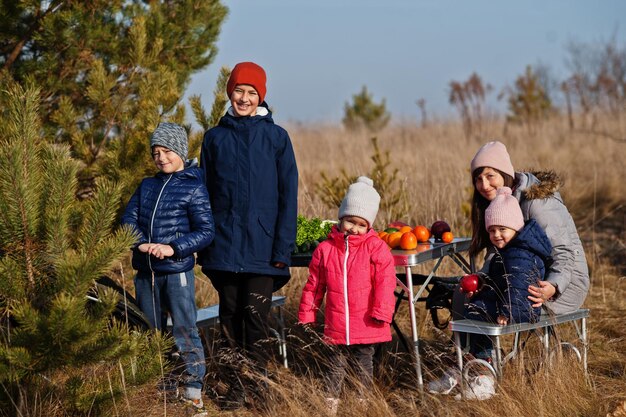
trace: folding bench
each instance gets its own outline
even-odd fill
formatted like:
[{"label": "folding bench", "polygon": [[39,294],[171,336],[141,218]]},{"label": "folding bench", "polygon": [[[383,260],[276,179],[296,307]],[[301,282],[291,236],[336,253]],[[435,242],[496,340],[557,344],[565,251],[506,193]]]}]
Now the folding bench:
[{"label": "folding bench", "polygon": [[[543,329],[541,336],[546,359],[550,357],[550,336],[554,331],[554,327],[561,324],[570,322],[574,324],[578,338],[582,345],[582,354],[573,344],[565,342],[559,344],[564,348],[571,349],[577,356],[578,360],[582,362],[585,375],[587,375],[587,354],[588,346],[586,320],[589,316],[589,309],[580,309],[573,312],[557,315],[543,313],[538,322],[502,325],[467,319],[450,321],[449,329],[453,332],[459,369],[463,374],[463,379],[467,379],[471,366],[482,365],[491,371],[495,378],[502,379],[502,368],[508,361],[516,356],[519,350],[520,334],[524,332],[538,332]],[[493,364],[481,359],[474,359],[463,364],[463,348],[460,342],[460,336],[463,332],[469,337],[473,334],[479,334],[488,336],[493,340],[496,358]],[[502,348],[500,336],[515,334],[515,340],[511,351],[502,359]]]},{"label": "folding bench", "polygon": [[[282,356],[284,368],[288,368],[287,349],[285,334],[285,325],[283,313],[283,307],[287,296],[279,295],[272,296],[271,314],[277,325],[277,329],[270,327],[270,330],[279,342],[279,354]],[[214,304],[197,310],[197,316],[196,325],[199,329],[211,327],[219,324],[219,304]],[[170,318],[168,318],[168,326],[171,327],[172,323]]]}]

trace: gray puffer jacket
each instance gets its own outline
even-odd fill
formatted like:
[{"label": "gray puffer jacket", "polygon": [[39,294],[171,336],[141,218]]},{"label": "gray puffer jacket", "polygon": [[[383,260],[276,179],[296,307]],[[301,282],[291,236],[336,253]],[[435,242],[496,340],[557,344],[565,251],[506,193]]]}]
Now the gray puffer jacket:
[{"label": "gray puffer jacket", "polygon": [[520,203],[525,221],[533,219],[543,228],[553,247],[551,254],[553,261],[547,273],[546,280],[557,287],[559,294],[555,301],[549,301],[544,305],[556,314],[577,310],[583,303],[588,293],[590,281],[587,263],[583,247],[573,220],[558,191],[562,183],[557,174],[551,171],[529,173],[516,173],[516,186],[512,193]]}]

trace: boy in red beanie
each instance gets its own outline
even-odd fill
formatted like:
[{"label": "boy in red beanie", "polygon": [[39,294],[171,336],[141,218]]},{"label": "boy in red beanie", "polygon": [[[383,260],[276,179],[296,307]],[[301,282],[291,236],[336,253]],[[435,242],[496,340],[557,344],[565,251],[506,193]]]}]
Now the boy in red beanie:
[{"label": "boy in red beanie", "polygon": [[[205,133],[202,146],[201,159],[216,224],[216,236],[212,244],[199,254],[199,262],[219,294],[219,313],[222,335],[229,348],[242,353],[250,360],[250,365],[264,375],[268,357],[261,343],[269,336],[267,323],[271,304],[272,292],[283,286],[290,278],[289,266],[296,236],[298,170],[290,138],[284,129],[275,124],[265,102],[266,88],[266,74],[262,67],[252,62],[241,62],[234,67],[226,87],[232,105],[216,126]],[[237,360],[234,374],[224,379],[231,386],[222,404],[222,408],[239,408],[252,394],[259,393],[259,389],[249,391],[255,385],[263,391],[263,384],[257,383],[264,378],[255,378],[245,387],[238,382],[242,373],[237,371],[246,361]]]}]

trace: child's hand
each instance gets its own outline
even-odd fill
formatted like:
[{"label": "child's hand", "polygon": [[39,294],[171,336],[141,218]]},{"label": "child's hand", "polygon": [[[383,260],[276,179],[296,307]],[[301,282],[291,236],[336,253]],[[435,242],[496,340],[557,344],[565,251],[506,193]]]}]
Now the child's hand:
[{"label": "child's hand", "polygon": [[137,248],[139,251],[144,253],[148,252],[149,249],[151,244],[147,243],[140,244]]},{"label": "child's hand", "polygon": [[502,315],[499,315],[497,318],[497,323],[500,325],[507,325],[508,323],[508,318]]},{"label": "child's hand", "polygon": [[151,243],[153,244],[148,244],[149,246],[146,252],[155,257],[159,259],[163,259],[166,257],[170,257],[174,255],[174,250],[170,245],[166,245],[155,243]]}]

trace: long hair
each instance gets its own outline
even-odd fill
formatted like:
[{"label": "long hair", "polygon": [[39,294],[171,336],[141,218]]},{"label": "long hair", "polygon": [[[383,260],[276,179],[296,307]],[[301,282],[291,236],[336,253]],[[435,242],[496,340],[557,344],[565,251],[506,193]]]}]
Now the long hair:
[{"label": "long hair", "polygon": [[[486,208],[489,206],[490,201],[484,198],[476,189],[475,183],[477,178],[487,167],[479,167],[472,172],[472,184],[474,188],[472,199],[471,212],[472,240],[469,251],[469,254],[472,258],[478,255],[480,251],[487,247],[489,241],[489,235],[485,227],[485,221],[484,216]],[[509,175],[497,169],[492,168],[502,176],[504,180],[504,186],[513,188],[515,183],[515,179]]]}]

